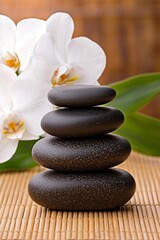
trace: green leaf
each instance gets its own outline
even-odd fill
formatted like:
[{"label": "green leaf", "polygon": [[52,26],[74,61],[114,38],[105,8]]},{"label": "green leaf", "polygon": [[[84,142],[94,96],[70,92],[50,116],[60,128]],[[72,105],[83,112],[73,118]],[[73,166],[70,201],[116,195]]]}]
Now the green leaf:
[{"label": "green leaf", "polygon": [[32,158],[31,154],[32,148],[36,141],[20,141],[18,147],[17,151],[16,152],[10,160],[4,163],[0,164],[0,172],[9,171],[20,171],[32,168],[36,166],[37,166],[37,164]]},{"label": "green leaf", "polygon": [[136,112],[139,110],[139,109],[149,102],[156,96],[160,93],[160,73],[148,73],[150,74],[145,74],[132,77],[117,83],[111,84],[110,86],[115,89],[117,93],[117,98],[110,103],[106,105],[110,105],[119,109],[124,113],[125,117],[125,122],[123,126],[119,129],[114,132],[118,133],[128,139],[131,143],[133,150],[149,155],[160,156],[160,149],[159,145],[160,141],[160,121],[148,116]]},{"label": "green leaf", "polygon": [[157,120],[152,117],[147,116],[143,114],[137,113],[136,113],[126,116],[125,122],[121,128],[114,132],[122,136],[123,136],[130,141],[133,150],[137,151],[144,154],[149,155],[159,156],[160,154],[160,121]]},{"label": "green leaf", "polygon": [[125,80],[109,85],[116,90],[117,94],[117,96],[115,100],[114,100],[110,103],[108,105],[115,107],[121,110],[126,115],[134,112],[139,109],[151,100],[157,95],[160,93],[160,73],[148,73],[150,74],[146,74],[134,76]]}]

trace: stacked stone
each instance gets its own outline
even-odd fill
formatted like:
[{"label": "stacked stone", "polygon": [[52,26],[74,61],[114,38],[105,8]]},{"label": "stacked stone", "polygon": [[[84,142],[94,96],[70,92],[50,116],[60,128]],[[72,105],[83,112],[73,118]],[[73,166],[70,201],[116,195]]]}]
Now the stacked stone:
[{"label": "stacked stone", "polygon": [[126,203],[133,195],[135,191],[135,182],[133,177],[126,171],[116,168],[111,168],[126,160],[130,153],[131,149],[129,142],[122,137],[110,133],[120,127],[124,120],[123,114],[117,109],[110,107],[98,106],[109,102],[114,98],[116,94],[114,90],[110,88],[102,86],[86,86],[78,85],[76,86],[67,86],[55,88],[50,91],[48,97],[50,102],[60,108],[45,115],[41,123],[43,130],[51,136],[42,139],[36,143],[33,149],[33,158],[41,165],[52,170],[47,170],[33,177],[29,184],[29,193],[32,199],[37,203],[43,206],[56,210],[107,210],[116,208]]}]

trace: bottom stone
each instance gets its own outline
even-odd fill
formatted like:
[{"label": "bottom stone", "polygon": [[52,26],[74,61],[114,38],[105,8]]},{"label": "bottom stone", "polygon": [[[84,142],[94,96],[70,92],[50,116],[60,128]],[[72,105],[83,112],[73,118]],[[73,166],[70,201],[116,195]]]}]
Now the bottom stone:
[{"label": "bottom stone", "polygon": [[56,210],[82,210],[86,211],[93,210],[107,210],[116,208],[126,203],[133,195],[135,191],[135,182],[133,177],[127,172],[123,170],[117,169],[108,169],[107,171],[99,173],[95,172],[89,173],[64,173],[56,172],[52,170],[48,170],[44,172],[38,174],[33,177],[30,182],[28,190],[31,197],[35,202],[45,207],[50,208]]}]

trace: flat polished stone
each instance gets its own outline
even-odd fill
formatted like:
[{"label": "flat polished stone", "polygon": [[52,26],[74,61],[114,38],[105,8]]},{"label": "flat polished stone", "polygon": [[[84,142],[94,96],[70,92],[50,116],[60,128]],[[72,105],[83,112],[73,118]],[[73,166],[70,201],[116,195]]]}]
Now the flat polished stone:
[{"label": "flat polished stone", "polygon": [[88,107],[97,105],[101,105],[107,103],[111,101],[115,98],[116,94],[115,90],[111,88],[105,86],[95,85],[70,85],[68,86],[62,86],[54,88],[49,92],[48,97],[49,100],[52,104],[63,107]]},{"label": "flat polished stone", "polygon": [[120,127],[124,120],[124,117],[121,111],[115,108],[109,107],[91,107],[89,108],[79,108],[75,109],[73,108],[69,109],[67,108],[53,111],[46,114],[41,121],[41,125],[44,131],[51,135],[59,137],[87,137],[101,135],[111,132],[115,130]]},{"label": "flat polished stone", "polygon": [[131,151],[131,147],[128,141],[122,137],[112,134],[108,134],[103,136],[91,138],[69,139],[65,139],[54,137],[47,137],[42,139],[35,144],[33,148],[32,153],[34,160],[44,167],[60,171],[93,171],[97,171],[104,170],[111,167],[115,166],[123,162],[129,155]]},{"label": "flat polished stone", "polygon": [[31,180],[28,188],[30,196],[36,203],[45,207],[55,210],[66,211],[66,210],[81,211],[89,211],[108,210],[117,208],[129,201],[133,195],[135,191],[135,182],[133,177],[127,172],[123,170],[117,169],[109,169],[102,173],[93,172],[89,174],[87,173],[61,173],[50,170],[40,173],[34,176]]}]

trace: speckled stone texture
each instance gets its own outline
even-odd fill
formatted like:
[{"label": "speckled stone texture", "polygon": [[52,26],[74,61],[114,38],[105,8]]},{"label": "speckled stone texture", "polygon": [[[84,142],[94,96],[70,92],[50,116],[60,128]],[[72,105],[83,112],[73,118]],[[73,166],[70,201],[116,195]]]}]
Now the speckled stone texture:
[{"label": "speckled stone texture", "polygon": [[52,111],[45,115],[42,120],[41,125],[44,131],[51,135],[59,137],[84,137],[101,135],[107,133],[111,132],[115,130],[119,127],[120,127],[124,120],[124,117],[121,111],[117,109],[109,107],[89,107],[91,108],[69,109],[68,108]]},{"label": "speckled stone texture", "polygon": [[38,174],[32,178],[29,184],[29,193],[32,199],[37,203],[45,207],[50,208],[56,210],[82,210],[87,211],[92,210],[104,210],[113,209],[118,207],[126,203],[133,195],[135,191],[135,182],[133,177],[127,172],[123,170],[117,169],[109,169],[104,172],[93,172],[89,174],[85,173],[59,173],[55,171],[49,170],[42,173]]},{"label": "speckled stone texture", "polygon": [[123,162],[129,156],[131,149],[129,142],[125,139],[117,135],[109,134],[103,136],[91,138],[71,139],[66,139],[54,137],[49,137],[42,139],[35,144],[33,148],[32,153],[34,160],[44,167],[60,171],[93,171],[93,170],[97,171],[106,169],[117,165]]},{"label": "speckled stone texture", "polygon": [[101,86],[97,85],[98,86],[92,85],[71,85],[69,86],[63,86],[55,88],[54,88],[49,92],[48,97],[49,101],[53,104],[63,107],[88,107],[97,105],[101,105],[106,103],[109,102],[115,98],[116,94],[115,90],[111,88],[105,86]]},{"label": "speckled stone texture", "polygon": [[125,161],[131,151],[131,147],[128,141],[121,136],[110,133],[120,127],[124,120],[124,116],[120,110],[110,107],[98,106],[96,105],[106,103],[114,99],[116,94],[114,90],[107,87],[97,86],[67,86],[55,88],[49,92],[48,97],[50,102],[63,108],[55,110],[45,115],[41,121],[41,125],[44,131],[51,135],[38,141],[33,148],[32,153],[34,159],[41,165],[47,168],[51,169],[37,175],[32,178],[29,184],[28,190],[31,197],[35,202],[43,206],[56,210],[73,210],[87,211],[110,210],[119,207],[129,201],[135,191],[135,183],[134,179],[128,172],[118,169],[112,167],[116,166]]}]

